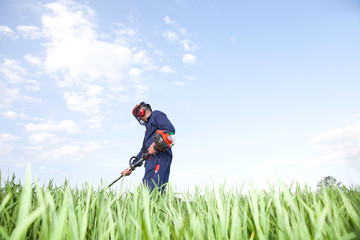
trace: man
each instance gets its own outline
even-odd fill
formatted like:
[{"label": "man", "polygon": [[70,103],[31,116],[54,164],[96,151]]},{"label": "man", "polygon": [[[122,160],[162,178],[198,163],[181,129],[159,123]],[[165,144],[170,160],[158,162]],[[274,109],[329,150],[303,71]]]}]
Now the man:
[{"label": "man", "polygon": [[[164,113],[160,111],[156,110],[152,111],[151,106],[145,102],[141,102],[141,103],[135,106],[132,112],[134,116],[138,121],[142,125],[146,127],[145,136],[144,135],[143,145],[139,153],[136,157],[137,159],[132,164],[136,163],[140,159],[142,155],[148,152],[151,156],[145,163],[145,173],[142,182],[147,185],[151,192],[155,187],[159,187],[162,192],[163,192],[165,188],[164,184],[168,182],[170,172],[170,168],[172,160],[172,152],[171,148],[165,151],[156,151],[154,147],[155,143],[153,142],[153,138],[156,134],[156,130],[166,130],[171,134],[175,134],[175,128]],[[133,172],[128,168],[121,173],[127,176]]]}]

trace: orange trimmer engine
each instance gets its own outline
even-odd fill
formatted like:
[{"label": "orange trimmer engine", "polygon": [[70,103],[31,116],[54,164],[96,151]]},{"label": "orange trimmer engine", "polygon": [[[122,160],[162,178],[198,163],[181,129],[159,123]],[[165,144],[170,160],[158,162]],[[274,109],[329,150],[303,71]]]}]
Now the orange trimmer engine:
[{"label": "orange trimmer engine", "polygon": [[165,130],[158,130],[157,129],[156,134],[154,137],[155,147],[154,147],[156,151],[165,151],[172,147],[174,144],[174,135],[171,133]]}]

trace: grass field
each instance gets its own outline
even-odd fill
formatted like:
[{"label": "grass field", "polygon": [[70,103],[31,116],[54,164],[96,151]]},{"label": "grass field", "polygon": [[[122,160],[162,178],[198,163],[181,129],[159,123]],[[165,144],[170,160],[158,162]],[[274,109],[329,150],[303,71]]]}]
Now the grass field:
[{"label": "grass field", "polygon": [[274,239],[343,239],[360,239],[360,187],[349,189],[331,188],[318,192],[312,192],[306,187],[301,189],[298,185],[286,186],[280,182],[277,186],[270,187],[269,191],[258,191],[253,189],[244,193],[237,189],[226,191],[224,187],[197,189],[193,192],[175,194],[170,187],[164,195],[149,194],[146,188],[139,186],[130,191],[126,190],[116,193],[110,189],[100,189],[95,190],[90,186],[85,185],[80,188],[71,188],[67,182],[60,186],[55,186],[51,182],[46,186],[40,186],[27,179],[23,185],[13,177],[12,179],[2,180],[0,196],[0,239],[138,239]]}]

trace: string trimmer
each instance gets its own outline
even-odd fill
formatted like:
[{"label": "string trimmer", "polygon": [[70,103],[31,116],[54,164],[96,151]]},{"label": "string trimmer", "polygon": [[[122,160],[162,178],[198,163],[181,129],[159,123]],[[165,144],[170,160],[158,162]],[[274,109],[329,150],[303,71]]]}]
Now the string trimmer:
[{"label": "string trimmer", "polygon": [[[154,139],[155,144],[154,149],[157,151],[165,151],[167,150],[174,145],[174,135],[165,130],[157,130],[155,135],[153,139]],[[135,163],[133,164],[131,163],[138,159],[134,156],[130,158],[129,163],[129,170],[134,171],[137,167],[141,166],[144,162],[150,158],[150,154],[148,152],[144,154],[143,154],[139,160]],[[124,176],[126,174],[122,174],[122,175],[112,182],[108,187],[110,187]]]}]

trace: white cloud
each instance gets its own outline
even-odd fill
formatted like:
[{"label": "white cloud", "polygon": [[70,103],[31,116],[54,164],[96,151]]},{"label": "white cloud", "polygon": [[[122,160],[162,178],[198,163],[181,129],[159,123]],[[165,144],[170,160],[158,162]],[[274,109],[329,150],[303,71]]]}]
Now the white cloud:
[{"label": "white cloud", "polygon": [[52,121],[50,121],[46,123],[35,124],[33,123],[29,123],[25,125],[25,128],[27,132],[46,132],[44,133],[53,132],[59,132],[63,133],[63,132],[72,134],[77,133],[81,130],[78,124],[71,120],[64,120],[57,123]]},{"label": "white cloud", "polygon": [[337,128],[328,130],[317,135],[312,139],[311,143],[314,148],[319,149],[325,150],[338,149],[342,149],[347,146],[352,145],[354,141],[356,141],[360,140],[360,123],[357,123],[357,124],[343,128]]},{"label": "white cloud", "polygon": [[19,139],[20,139],[20,137],[7,133],[0,133],[0,142],[2,143],[9,142],[13,142]]},{"label": "white cloud", "polygon": [[149,87],[144,85],[138,85],[140,84],[134,86],[136,90],[135,92],[136,96],[136,98],[141,98],[139,99],[143,98],[146,92],[149,91]]},{"label": "white cloud", "polygon": [[92,97],[94,97],[103,95],[104,89],[102,86],[90,84],[88,84],[85,86],[86,90],[86,95]]},{"label": "white cloud", "polygon": [[19,99],[20,95],[18,90],[16,89],[12,89],[6,88],[0,81],[0,108],[6,108],[11,106],[13,102],[14,102]]},{"label": "white cloud", "polygon": [[164,19],[165,23],[171,26],[177,27],[176,28],[176,30],[182,35],[187,35],[187,33],[186,29],[182,27],[175,21],[169,18],[171,17],[167,16]]},{"label": "white cloud", "polygon": [[147,56],[146,52],[142,50],[143,51],[137,51],[137,52],[133,54],[133,63],[137,65],[142,65],[142,69],[147,70],[152,70],[156,69],[156,66],[153,65],[153,59]]},{"label": "white cloud", "polygon": [[39,39],[42,35],[41,31],[38,27],[31,25],[19,25],[21,26],[17,26],[17,30],[19,34],[20,35],[26,39],[32,39],[30,40]]},{"label": "white cloud", "polygon": [[12,29],[11,30],[8,26],[4,25],[0,25],[0,35],[3,35],[8,36],[14,39],[15,39],[19,38],[17,36]]},{"label": "white cloud", "polygon": [[14,120],[18,118],[18,114],[16,112],[12,111],[4,111],[0,113],[4,118],[10,119]]},{"label": "white cloud", "polygon": [[128,29],[124,30],[119,30],[118,33],[120,36],[128,35],[129,36],[133,36],[135,35],[135,31],[132,29]]},{"label": "white cloud", "polygon": [[80,129],[79,125],[74,122],[75,121],[69,120],[64,120],[60,122],[59,122],[58,126],[59,130],[68,133],[77,133],[81,130]]},{"label": "white cloud", "polygon": [[135,39],[136,33],[136,32],[134,29],[125,27],[123,23],[119,23],[117,24],[119,28],[118,30],[117,28],[114,32],[117,36],[116,40],[114,41],[118,44],[123,45],[127,45],[131,43],[133,41],[137,41],[137,39]]},{"label": "white cloud", "polygon": [[71,111],[77,111],[82,113],[87,116],[98,115],[100,114],[100,104],[102,103],[102,99],[98,97],[89,97],[85,96],[85,94],[74,92],[65,92],[64,95],[65,100],[68,107]]},{"label": "white cloud", "polygon": [[46,4],[50,13],[42,18],[44,36],[50,41],[47,44],[47,54],[45,60],[46,72],[60,74],[64,72],[73,82],[86,81],[93,81],[97,80],[118,82],[124,78],[125,74],[132,65],[136,64],[145,65],[141,68],[145,69],[151,65],[151,60],[143,51],[118,44],[103,41],[95,30],[95,25],[91,20],[94,14],[91,9],[71,1]]},{"label": "white cloud", "polygon": [[168,16],[167,15],[164,19],[165,23],[172,26],[175,26],[177,30],[180,34],[185,35],[187,34],[186,29],[182,27]]},{"label": "white cloud", "polygon": [[[287,160],[280,159],[265,163],[258,167],[255,172],[271,177],[269,174],[281,176],[282,181],[288,177],[288,181],[294,180],[306,182],[307,184],[311,184],[315,187],[320,178],[327,175],[332,175],[336,176],[339,172],[352,170],[359,173],[360,169],[360,122],[351,126],[340,128],[336,128],[325,131],[314,136],[311,142],[311,146],[316,150],[315,155],[316,156],[298,160],[285,159]],[[350,183],[354,181],[350,176]]]},{"label": "white cloud", "polygon": [[164,20],[166,24],[173,25],[177,24],[172,20],[171,20],[169,16],[165,16]]},{"label": "white cloud", "polygon": [[117,33],[119,37],[128,36],[134,36],[136,32],[135,31],[135,30],[130,28],[126,28],[123,23],[118,23],[117,25],[121,28],[116,30],[115,29],[115,33]]},{"label": "white cloud", "polygon": [[170,31],[167,31],[161,34],[168,40],[171,41],[177,41],[178,39],[178,34],[174,32]]},{"label": "white cloud", "polygon": [[7,133],[0,133],[0,157],[6,155],[10,154],[15,151],[16,148],[14,144],[13,143],[19,139],[20,139],[20,137]]},{"label": "white cloud", "polygon": [[103,127],[102,123],[103,117],[98,115],[99,116],[93,116],[87,119],[86,121],[89,125],[89,128],[93,130],[98,130],[102,128]]},{"label": "white cloud", "polygon": [[77,111],[82,113],[87,116],[98,115],[100,114],[100,105],[102,101],[101,98],[95,97],[89,97],[85,96],[85,94],[74,92],[65,92],[64,95],[65,101],[66,99],[66,104],[71,111]]},{"label": "white cloud", "polygon": [[37,66],[41,65],[42,62],[40,57],[29,54],[28,54],[24,56],[24,58],[29,64]]},{"label": "white cloud", "polygon": [[60,138],[53,134],[44,132],[38,132],[40,133],[35,133],[30,135],[28,139],[30,143],[34,144],[45,143],[57,143],[61,141]]},{"label": "white cloud", "polygon": [[180,86],[191,85],[191,84],[195,79],[195,77],[193,76],[187,76],[183,77],[187,80],[183,81],[174,81],[173,83],[176,85]]},{"label": "white cloud", "polygon": [[24,89],[27,90],[32,91],[36,91],[40,89],[39,84],[38,82],[34,80],[28,79],[28,74],[29,76],[27,69],[21,66],[20,65],[16,60],[5,58],[7,59],[3,59],[3,61],[0,66],[0,72],[5,78],[8,82],[15,85],[24,86]]},{"label": "white cloud", "polygon": [[132,68],[130,69],[128,75],[129,73],[129,76],[134,78],[139,77],[142,75],[143,71],[141,69],[137,68],[133,67],[135,68]]},{"label": "white cloud", "polygon": [[194,51],[198,49],[198,47],[189,39],[183,39],[185,40],[180,40],[179,42],[182,46],[183,44],[184,50],[189,51]]},{"label": "white cloud", "polygon": [[196,79],[194,76],[185,76],[185,77],[187,80],[189,84]]},{"label": "white cloud", "polygon": [[80,146],[72,144],[66,144],[62,146],[62,147],[54,149],[50,151],[47,151],[41,154],[40,157],[46,159],[46,160],[64,158],[62,157],[71,158],[75,158],[81,154],[81,150],[82,150]]},{"label": "white cloud", "polygon": [[184,82],[178,81],[177,81],[172,82],[176,85],[180,86],[184,86],[186,84]]},{"label": "white cloud", "polygon": [[1,81],[0,83],[0,108],[7,108],[11,107],[13,103],[17,101],[32,102],[42,102],[38,99],[36,99],[25,95],[21,95],[18,89],[14,88],[7,88]]},{"label": "white cloud", "polygon": [[160,72],[167,73],[175,73],[175,71],[168,66],[165,66],[161,68],[160,71]]},{"label": "white cloud", "polygon": [[[28,91],[39,91],[40,89],[39,83],[35,81],[33,81],[33,82],[35,82],[31,85],[25,85],[25,90]],[[32,82],[32,79],[31,81],[29,82]]]},{"label": "white cloud", "polygon": [[197,60],[197,57],[195,55],[189,54],[184,54],[182,58],[183,63],[188,64],[196,64]]},{"label": "white cloud", "polygon": [[9,110],[8,111],[4,111],[0,112],[0,115],[7,119],[15,120],[17,119],[34,120],[42,120],[41,118],[31,117],[27,115],[26,114],[21,112],[19,113]]},{"label": "white cloud", "polygon": [[110,89],[115,92],[122,92],[126,90],[126,88],[124,87],[119,87],[115,88]]},{"label": "white cloud", "polygon": [[46,53],[43,59],[44,71],[55,79],[58,87],[64,92],[64,99],[69,110],[78,112],[85,115],[88,119],[92,119],[90,128],[100,128],[103,118],[102,106],[113,101],[126,101],[130,98],[126,95],[135,95],[140,92],[144,94],[147,89],[135,87],[135,93],[127,92],[122,93],[120,97],[113,94],[113,89],[126,88],[127,81],[131,78],[138,84],[142,85],[143,76],[149,71],[157,70],[158,66],[154,66],[154,61],[146,51],[134,45],[145,40],[135,38],[136,34],[135,30],[125,27],[122,23],[118,24],[118,29],[113,32],[115,39],[97,32],[97,27],[94,21],[95,15],[94,11],[90,8],[73,1],[59,1],[45,5],[48,11],[42,18],[42,31],[45,41]]},{"label": "white cloud", "polygon": [[73,160],[80,160],[87,156],[88,155],[93,153],[103,147],[99,144],[95,142],[78,143],[74,142],[76,143],[69,144],[65,144],[58,148],[53,149],[49,151],[42,152],[39,156],[41,158],[47,160],[56,160],[60,159]]},{"label": "white cloud", "polygon": [[[188,38],[188,34],[185,28],[182,27],[174,21],[168,16],[167,15],[164,19],[165,23],[171,26],[174,26],[175,30],[172,31],[170,30],[167,31],[162,33],[162,37],[163,36],[168,40],[173,41],[177,41],[177,43],[181,45],[185,51],[189,51],[193,52],[197,50],[199,48],[198,47],[192,40]],[[195,55],[191,54],[184,54],[182,58],[183,63],[188,64],[196,64],[197,62],[197,58]],[[180,84],[182,83],[178,82],[176,82]]]},{"label": "white cloud", "polygon": [[68,39],[65,41],[47,49],[47,56],[45,60],[45,67],[47,72],[51,74],[65,72],[69,82],[73,84],[80,82],[92,82],[96,80],[114,81],[123,79],[124,73],[131,65],[134,61],[131,49],[104,42],[96,41],[89,41],[81,38],[79,39]]},{"label": "white cloud", "polygon": [[0,33],[5,35],[9,35],[14,33],[9,27],[4,25],[0,25]]},{"label": "white cloud", "polygon": [[313,148],[320,151],[325,154],[325,158],[331,160],[340,161],[344,160],[356,167],[360,170],[360,123],[359,123],[343,128],[336,128],[328,130],[317,135],[312,139],[311,144]]},{"label": "white cloud", "polygon": [[7,59],[3,59],[3,63],[2,61],[0,68],[0,72],[5,76],[5,78],[9,83],[14,84],[22,83],[26,81],[24,77],[26,74],[26,69],[20,66],[16,60],[5,58]]}]

